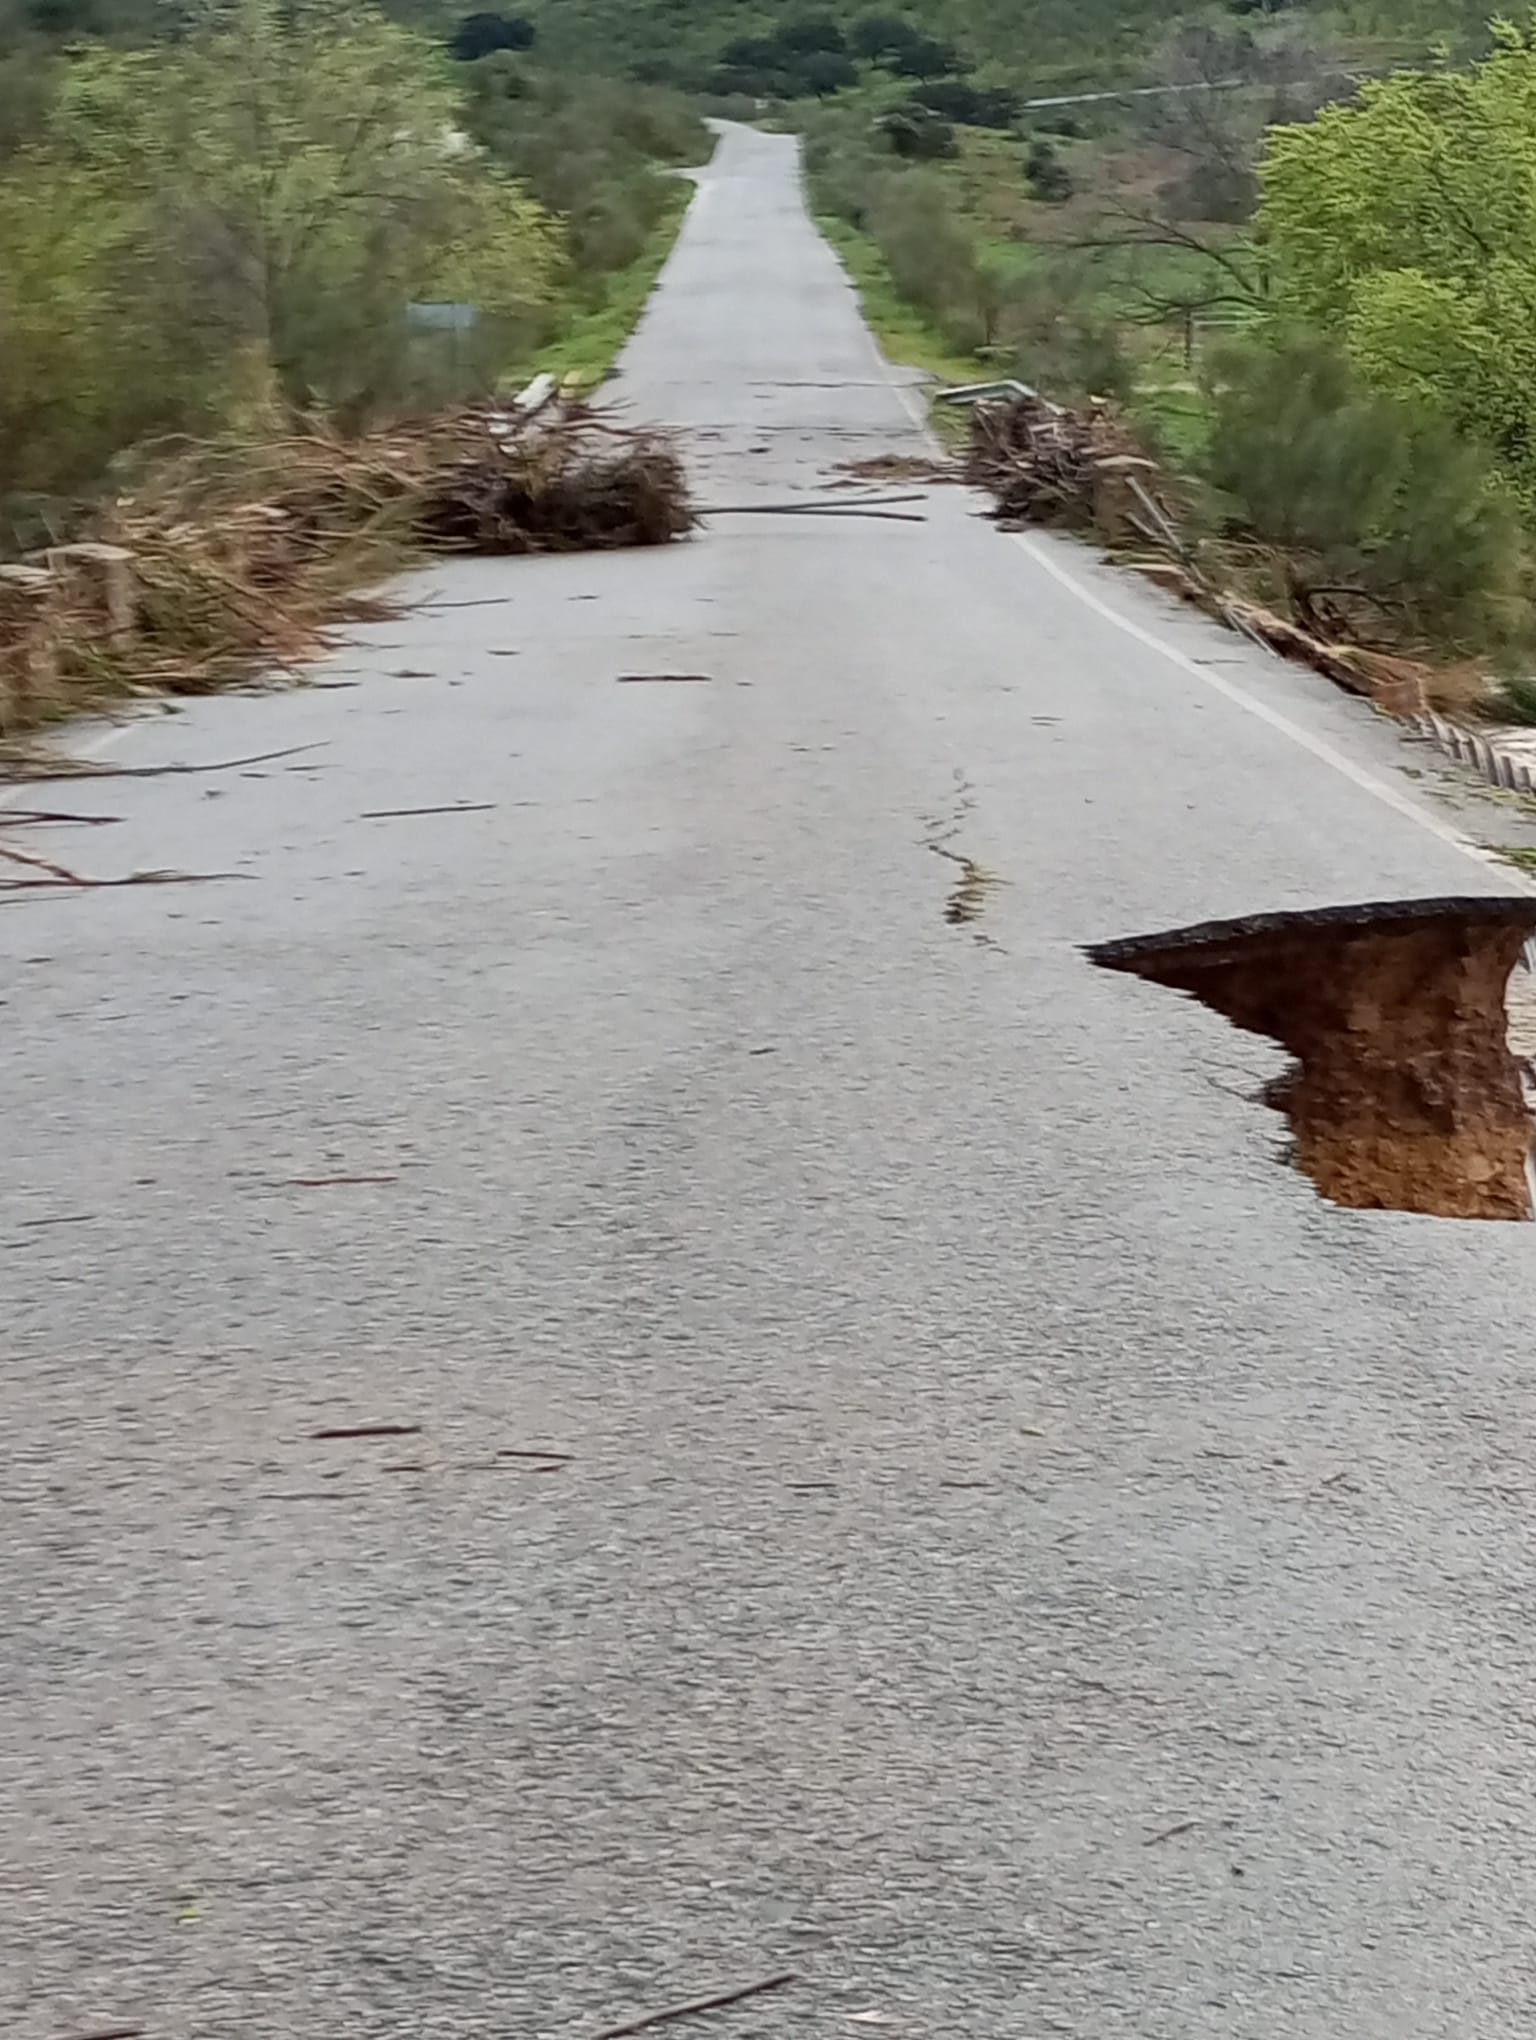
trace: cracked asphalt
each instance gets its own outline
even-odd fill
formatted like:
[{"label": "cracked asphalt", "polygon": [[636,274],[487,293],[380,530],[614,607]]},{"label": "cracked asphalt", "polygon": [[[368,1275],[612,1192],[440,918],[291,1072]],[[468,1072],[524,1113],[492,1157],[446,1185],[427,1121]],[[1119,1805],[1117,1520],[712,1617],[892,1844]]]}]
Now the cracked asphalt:
[{"label": "cracked asphalt", "polygon": [[[792,1969],[798,1982],[664,2030],[745,2040],[884,2031],[897,2040],[1525,2040],[1536,2018],[1532,1232],[1328,1208],[1283,1160],[1281,1124],[1254,1098],[1279,1053],[1157,987],[1088,966],[1080,944],[1215,917],[1351,899],[1505,889],[1403,769],[1413,756],[1359,708],[1053,540],[999,536],[958,490],[932,489],[920,524],[729,514],[665,553],[437,566],[397,621],[361,629],[306,690],[199,702],[105,736],[104,762],[207,762],[312,745],[244,769],[49,789],[115,826],[47,831],[47,849],[98,873],[171,866],[228,879],[36,900],[0,913],[4,1115],[0,2013],[14,2040],[73,2040],[128,2026],[155,2040],[586,2040],[643,2013]],[[758,504],[827,494],[839,460],[919,447],[914,394],[882,364],[801,205],[789,141],[729,130],[623,372],[629,412],[686,426],[705,501]],[[988,876],[974,919],[945,920],[959,873],[934,838]],[[622,672],[707,673],[710,685],[615,685]],[[419,1431],[322,1442],[316,1431],[383,1424]],[[462,815],[364,817],[438,803],[489,803]]]}]

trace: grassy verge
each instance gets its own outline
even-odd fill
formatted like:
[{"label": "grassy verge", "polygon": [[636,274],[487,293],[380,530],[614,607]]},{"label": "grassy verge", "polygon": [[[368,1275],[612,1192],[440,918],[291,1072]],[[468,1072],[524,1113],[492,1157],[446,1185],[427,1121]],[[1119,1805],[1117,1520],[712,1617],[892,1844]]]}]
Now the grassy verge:
[{"label": "grassy verge", "polygon": [[693,184],[678,178],[665,211],[652,230],[641,253],[626,267],[609,277],[601,303],[578,310],[557,339],[551,341],[530,365],[530,373],[548,372],[574,379],[582,388],[591,389],[607,379],[618,356],[636,326],[677,237],[694,189]]},{"label": "grassy verge", "polygon": [[868,236],[832,215],[818,214],[816,224],[838,256],[858,292],[865,317],[886,356],[894,362],[917,367],[950,384],[982,381],[995,372],[975,357],[955,353],[925,316],[897,291],[878,245]]}]

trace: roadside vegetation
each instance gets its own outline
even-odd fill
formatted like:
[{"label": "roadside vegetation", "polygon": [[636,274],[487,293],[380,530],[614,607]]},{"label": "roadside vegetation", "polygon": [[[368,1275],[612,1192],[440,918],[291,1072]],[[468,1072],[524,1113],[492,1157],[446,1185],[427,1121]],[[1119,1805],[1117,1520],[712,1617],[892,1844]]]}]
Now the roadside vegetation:
[{"label": "roadside vegetation", "polygon": [[575,365],[607,366],[679,219],[684,195],[673,167],[708,155],[704,126],[675,95],[628,81],[574,80],[540,65],[534,28],[520,17],[484,14],[408,24],[361,5],[265,0],[187,8],[109,0],[32,0],[0,21],[0,555],[65,535],[154,442],[279,434],[300,414],[347,432],[459,403],[520,375],[568,333],[579,337]]},{"label": "roadside vegetation", "polygon": [[1507,673],[1506,709],[1536,713],[1536,573],[1536,37],[1459,0],[1243,0],[1172,14],[1148,0],[1043,0],[1025,15],[998,0],[852,0],[520,0],[519,12],[455,12],[432,0],[320,7],[317,0],[0,0],[0,555],[67,537],[166,440],[248,445],[304,419],[345,435],[461,403],[543,367],[599,381],[643,307],[689,196],[680,169],[709,153],[701,112],[711,108],[801,131],[812,201],[889,352],[948,381],[1013,375],[1066,404],[1104,403],[1171,472],[1195,544],[1214,549],[1239,585],[1310,631]]},{"label": "roadside vegetation", "polygon": [[[1536,30],[1439,15],[1391,25],[1243,3],[1228,16],[1149,34],[1123,73],[1128,90],[1178,87],[1155,96],[1032,110],[998,63],[961,65],[916,86],[863,69],[854,85],[779,104],[776,116],[803,132],[811,194],[890,352],[953,380],[1014,376],[1064,403],[1108,402],[1173,474],[1194,542],[1219,552],[1222,573],[1311,632],[1433,657],[1450,669],[1463,707],[1475,661],[1510,677],[1488,706],[1522,716],[1535,692],[1521,676],[1536,662],[1536,173]],[[844,47],[869,48],[855,21]]]},{"label": "roadside vegetation", "polygon": [[[1013,375],[1065,403],[1108,402],[1169,471],[1194,543],[1215,551],[1237,585],[1312,631],[1432,656],[1464,676],[1480,660],[1511,676],[1505,710],[1536,694],[1519,676],[1536,662],[1532,559],[1536,536],[1536,174],[1536,47],[1525,28],[1490,26],[1484,0],[1242,0],[1171,10],[1144,0],[1047,0],[1024,11],[996,0],[930,0],[921,7],[855,0],[524,0],[545,46],[569,60],[615,52],[635,76],[803,133],[812,202],[889,352],[951,380]],[[1044,102],[1113,91],[1123,96],[1056,105]]]}]

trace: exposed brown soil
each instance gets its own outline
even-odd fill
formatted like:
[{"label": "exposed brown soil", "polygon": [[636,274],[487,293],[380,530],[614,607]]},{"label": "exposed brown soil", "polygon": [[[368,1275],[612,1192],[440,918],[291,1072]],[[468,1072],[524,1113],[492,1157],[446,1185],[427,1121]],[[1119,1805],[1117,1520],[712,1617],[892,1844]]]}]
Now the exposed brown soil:
[{"label": "exposed brown soil", "polygon": [[1394,1209],[1451,1217],[1526,1220],[1533,1216],[1527,1168],[1532,1132],[1516,1062],[1506,1039],[1505,989],[1524,942],[1536,928],[1536,899],[1480,896],[1349,906],[1215,923],[1092,946],[1090,960],[1194,995],[1237,1025],[1275,1040],[1297,1058],[1297,1067],[1269,1089],[1268,1101],[1290,1119],[1297,1163],[1331,1202],[1353,1208]]}]

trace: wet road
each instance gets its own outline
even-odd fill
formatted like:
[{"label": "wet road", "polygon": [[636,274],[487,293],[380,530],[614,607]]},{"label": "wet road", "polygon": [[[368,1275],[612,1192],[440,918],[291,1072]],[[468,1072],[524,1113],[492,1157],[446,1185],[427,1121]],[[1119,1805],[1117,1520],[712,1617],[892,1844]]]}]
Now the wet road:
[{"label": "wet road", "polygon": [[[1352,706],[1050,540],[1000,537],[956,491],[933,490],[922,524],[727,514],[667,553],[436,568],[399,621],[363,630],[309,691],[199,703],[113,737],[114,760],[203,762],[313,745],[241,770],[73,787],[117,826],[48,835],[80,867],[238,873],[220,884],[95,892],[0,914],[7,1082],[0,1229],[5,1330],[1,2003],[9,2036],[587,2040],[637,2014],[790,1970],[799,1981],[673,2030],[744,2040],[881,2031],[910,2040],[1515,2040],[1536,2017],[1527,1923],[1536,1905],[1531,1232],[1329,1208],[1280,1160],[1280,1123],[1251,1098],[1279,1055],[1158,988],[1089,967],[1081,943],[1220,915],[1355,898],[1500,888],[1419,799],[1391,739]],[[707,501],[765,503],[827,493],[839,461],[919,446],[914,396],[881,362],[800,203],[789,142],[728,134],[624,370],[631,412],[685,425]],[[984,875],[979,919],[946,921],[958,854]],[[670,671],[708,683],[616,685]]]}]

